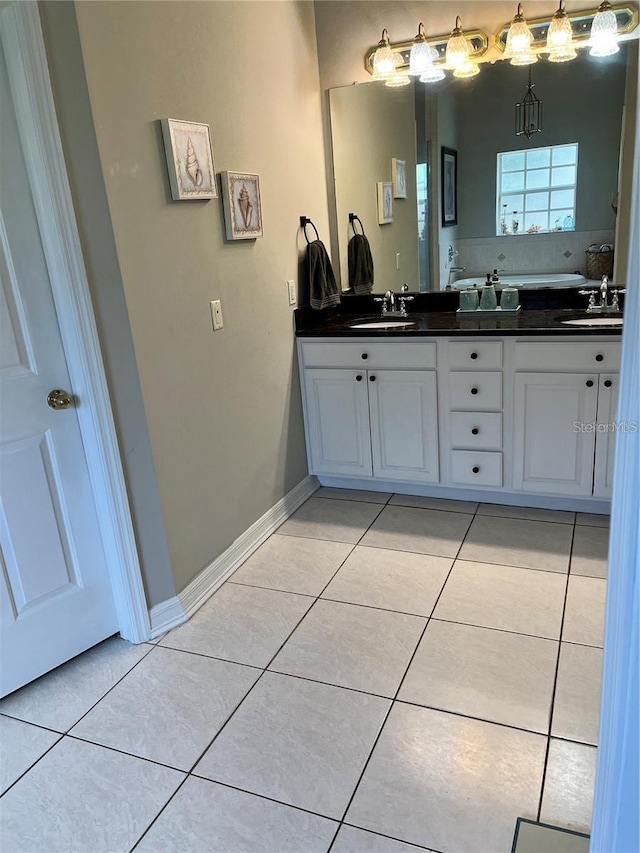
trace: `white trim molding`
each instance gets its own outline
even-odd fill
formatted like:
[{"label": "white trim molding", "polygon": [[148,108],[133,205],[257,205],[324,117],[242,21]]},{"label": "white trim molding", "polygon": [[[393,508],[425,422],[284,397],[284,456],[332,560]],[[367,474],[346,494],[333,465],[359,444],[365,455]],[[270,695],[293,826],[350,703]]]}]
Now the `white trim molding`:
[{"label": "white trim molding", "polygon": [[95,320],[58,127],[37,3],[27,0],[0,6],[0,33],[16,108],[16,115],[55,303],[73,390],[80,401],[77,411],[112,587],[120,634],[129,641],[138,643],[149,639],[150,623],[118,443]]},{"label": "white trim molding", "polygon": [[317,479],[312,476],[307,476],[233,542],[231,546],[196,576],[179,595],[158,604],[151,609],[151,637],[155,638],[189,619],[211,596],[283,522],[289,518],[319,487]]}]

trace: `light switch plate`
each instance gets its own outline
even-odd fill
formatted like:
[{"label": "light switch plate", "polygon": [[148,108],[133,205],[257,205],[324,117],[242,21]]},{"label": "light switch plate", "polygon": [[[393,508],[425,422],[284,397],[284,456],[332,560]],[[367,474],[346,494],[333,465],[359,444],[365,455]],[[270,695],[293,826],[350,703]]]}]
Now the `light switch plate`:
[{"label": "light switch plate", "polygon": [[223,320],[221,304],[221,300],[212,300],[210,303],[213,326],[213,329],[216,330],[223,328]]},{"label": "light switch plate", "polygon": [[287,280],[288,291],[289,305],[295,305],[297,300],[296,293],[295,280]]}]

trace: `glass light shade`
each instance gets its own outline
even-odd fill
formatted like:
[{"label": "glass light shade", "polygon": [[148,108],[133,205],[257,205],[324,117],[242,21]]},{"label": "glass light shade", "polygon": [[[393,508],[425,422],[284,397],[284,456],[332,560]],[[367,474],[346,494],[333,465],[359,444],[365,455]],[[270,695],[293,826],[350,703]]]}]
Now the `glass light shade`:
[{"label": "glass light shade", "polygon": [[577,52],[573,44],[573,33],[570,21],[562,9],[562,8],[557,11],[552,20],[547,36],[547,46],[549,49],[549,61],[554,62],[560,62],[571,61],[577,57]]},{"label": "glass light shade", "polygon": [[532,64],[538,61],[538,57],[532,49],[533,36],[522,13],[522,8],[519,4],[517,14],[513,20],[508,30],[504,57],[510,59],[511,64],[515,66],[524,66]]},{"label": "glass light shade", "polygon": [[611,4],[607,2],[603,2],[600,6],[597,14],[596,14],[592,23],[590,43],[590,55],[599,57],[608,56],[617,53],[619,49],[617,33],[617,21],[615,13],[612,11]]},{"label": "glass light shade", "polygon": [[469,62],[469,46],[465,37],[460,33],[459,35],[454,32],[447,43],[446,52],[446,62],[448,67],[454,70],[465,65]]},{"label": "glass light shade", "polygon": [[385,86],[392,88],[398,88],[410,84],[411,81],[410,78],[406,72],[397,72],[388,77],[385,81]]},{"label": "glass light shade", "polygon": [[430,69],[426,72],[420,76],[420,82],[427,83],[439,82],[445,78],[445,74],[441,67],[437,67],[432,65]]},{"label": "glass light shade", "polygon": [[467,62],[457,67],[453,72],[453,76],[457,78],[468,78],[476,76],[480,73],[479,65],[469,59]]},{"label": "glass light shade", "polygon": [[373,74],[372,76],[374,80],[385,80],[391,75],[395,73],[396,66],[397,62],[396,57],[388,44],[378,47],[373,58]]},{"label": "glass light shade", "polygon": [[410,56],[410,64],[408,72],[409,76],[420,76],[427,73],[433,66],[431,47],[426,41],[419,41],[416,39],[411,49]]}]

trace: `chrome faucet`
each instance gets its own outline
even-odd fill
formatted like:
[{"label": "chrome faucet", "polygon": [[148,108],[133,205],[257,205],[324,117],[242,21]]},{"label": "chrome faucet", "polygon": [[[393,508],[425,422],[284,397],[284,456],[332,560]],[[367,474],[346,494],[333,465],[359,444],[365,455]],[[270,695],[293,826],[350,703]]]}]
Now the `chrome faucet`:
[{"label": "chrome faucet", "polygon": [[402,290],[403,295],[399,297],[399,308],[396,307],[396,295],[392,290],[388,290],[383,297],[374,297],[374,302],[382,302],[382,314],[386,316],[398,316],[407,317],[406,302],[413,301],[414,296],[404,296],[405,291],[404,286]]},{"label": "chrome faucet", "polygon": [[607,307],[608,297],[608,279],[607,275],[602,275],[602,281],[600,287],[600,306],[604,311]]},{"label": "chrome faucet", "polygon": [[598,288],[586,289],[579,290],[579,295],[584,295],[590,297],[586,311],[590,313],[598,311],[619,311],[619,295],[626,292],[625,288],[612,290],[612,298],[610,306],[608,302],[609,281],[608,276],[603,275],[599,289],[600,295],[600,302],[596,304],[596,297],[598,292]]}]

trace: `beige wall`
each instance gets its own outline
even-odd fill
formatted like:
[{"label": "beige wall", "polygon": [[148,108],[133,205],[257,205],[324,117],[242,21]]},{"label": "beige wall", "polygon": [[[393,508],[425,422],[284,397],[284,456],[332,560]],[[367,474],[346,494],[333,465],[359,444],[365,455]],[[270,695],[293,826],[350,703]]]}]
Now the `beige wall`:
[{"label": "beige wall", "polygon": [[[414,93],[413,86],[393,89],[375,85],[335,88],[331,94],[331,125],[334,159],[340,268],[343,289],[348,287],[347,248],[353,232],[348,219],[349,212],[354,212],[360,217],[370,244],[374,263],[374,291],[378,293],[390,289],[399,291],[403,283],[408,283],[411,291],[419,290],[418,269],[418,237],[416,219],[416,139]],[[378,225],[377,182],[391,181],[393,156],[406,162],[407,198],[393,200],[393,223]],[[396,254],[400,254],[399,269],[396,269]]]},{"label": "beige wall", "polygon": [[[302,213],[313,217],[322,237],[328,229],[314,16],[311,2],[80,2],[75,7],[102,170],[146,414],[176,590],[180,590],[307,474],[292,321],[285,280],[299,277],[300,238],[297,220]],[[221,199],[204,202],[171,202],[159,121],[162,116],[210,123],[216,170],[256,171],[261,177],[264,238],[232,244],[225,243]],[[213,334],[208,302],[221,298],[225,328]],[[63,101],[72,94],[64,89],[57,94]]]}]

